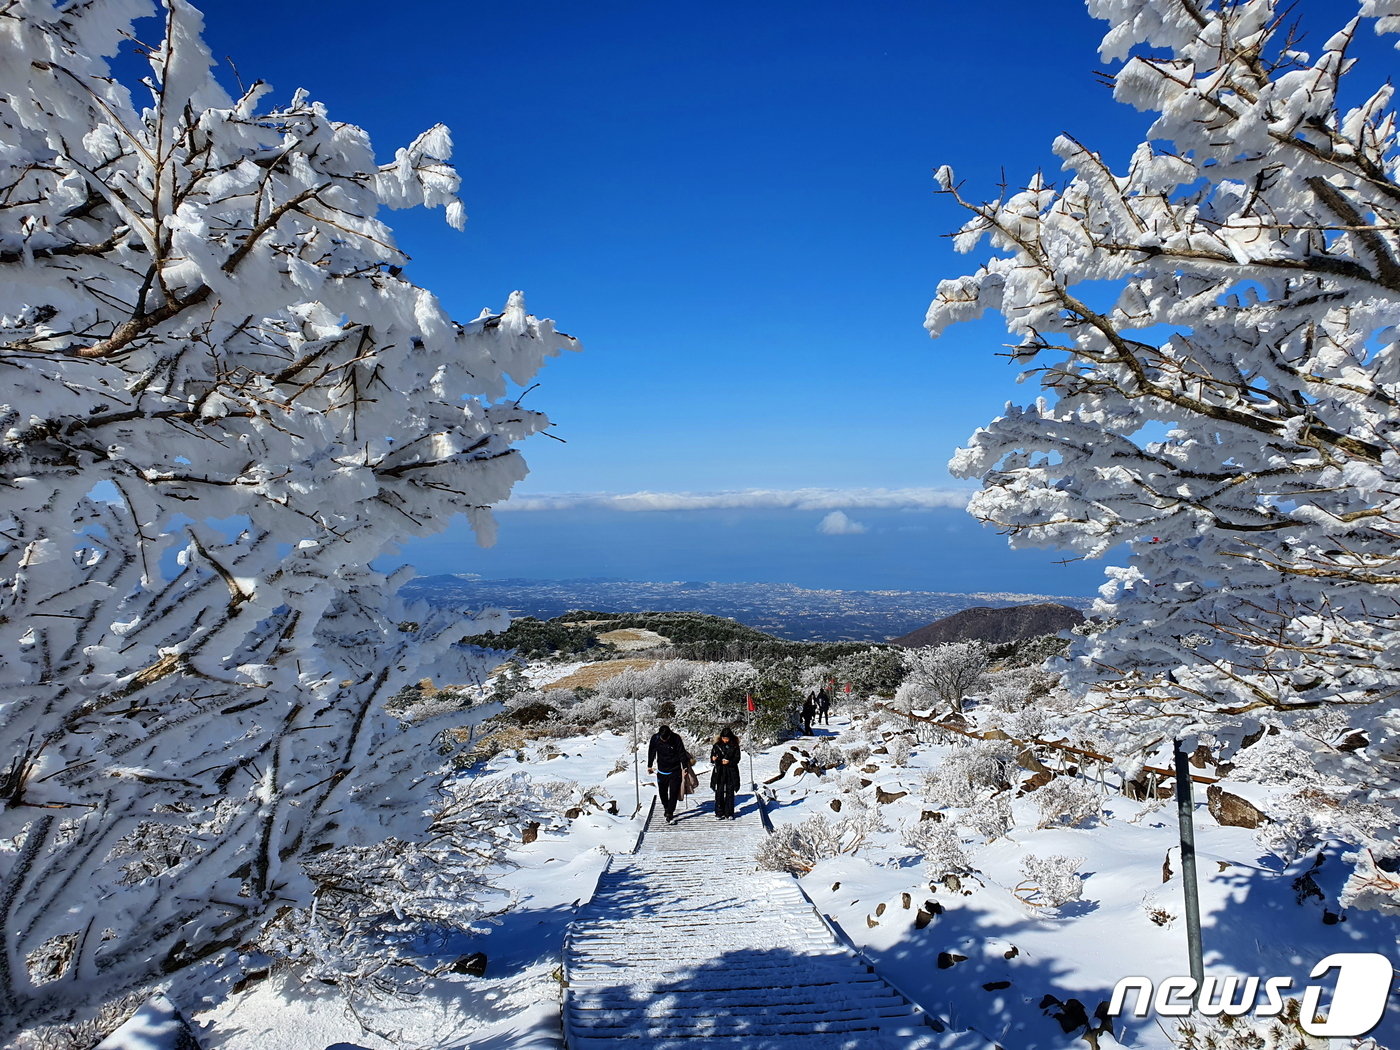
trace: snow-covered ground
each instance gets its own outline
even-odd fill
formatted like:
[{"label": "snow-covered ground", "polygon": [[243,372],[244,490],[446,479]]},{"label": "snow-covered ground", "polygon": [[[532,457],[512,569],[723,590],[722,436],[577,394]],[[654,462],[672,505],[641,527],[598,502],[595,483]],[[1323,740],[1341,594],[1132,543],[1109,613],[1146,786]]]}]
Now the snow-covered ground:
[{"label": "snow-covered ground", "polygon": [[561,1046],[559,1003],[562,940],[577,903],[588,900],[610,853],[631,851],[646,813],[635,819],[633,771],[612,772],[628,751],[625,739],[604,735],[549,742],[528,752],[522,764],[513,752],[502,753],[485,765],[478,775],[503,781],[524,769],[536,780],[604,786],[600,797],[617,799],[620,815],[590,809],[571,821],[566,834],[541,831],[535,842],[518,844],[510,851],[514,869],[502,873],[496,884],[512,896],[511,907],[487,935],[463,942],[462,953],[485,952],[487,963],[484,977],[455,974],[435,980],[415,997],[403,998],[388,990],[359,996],[352,1002],[335,987],[283,978],[267,979],[197,1015],[204,1050],[393,1050],[470,1046],[475,1050],[519,1050]]},{"label": "snow-covered ground", "polygon": [[[1014,797],[1008,833],[992,840],[963,832],[959,839],[973,872],[936,881],[903,836],[937,808],[924,799],[924,779],[958,745],[916,744],[901,765],[847,711],[811,736],[758,752],[751,763],[776,827],[866,813],[866,836],[858,850],[819,861],[800,881],[817,905],[890,981],[933,1014],[975,1029],[1009,1050],[1128,1045],[1162,1049],[1178,1037],[1170,1018],[1117,1019],[1108,1033],[1093,1016],[1122,976],[1161,978],[1188,972],[1174,803],[1131,801],[1106,787],[1100,817],[1079,827],[1043,827],[1033,792]],[[497,927],[463,947],[488,955],[486,975],[441,978],[412,1000],[364,997],[352,1007],[336,989],[267,980],[199,1015],[209,1050],[342,1050],[419,1047],[528,1048],[560,1046],[560,961],[564,934],[579,902],[587,901],[610,853],[630,852],[640,831],[630,757],[624,737],[604,734],[543,742],[496,756],[479,775],[504,778],[523,770],[535,779],[603,786],[599,798],[618,802],[619,815],[589,810],[571,821],[567,830],[513,847],[514,868],[498,879],[514,900]],[[1346,871],[1333,854],[1314,869],[1312,853],[1289,869],[1262,857],[1251,830],[1217,825],[1200,798],[1196,827],[1207,973],[1293,977],[1301,990],[1315,961],[1334,951],[1396,952],[1395,922],[1367,912],[1332,913],[1323,903],[1334,900]],[[1083,897],[1053,908],[1039,903],[1021,868],[1028,855],[1077,857]],[[804,770],[808,756],[823,739],[844,750],[874,744],[874,753],[823,773]],[[1400,1016],[1392,996],[1390,1011],[1373,1036],[1380,1046],[1400,1046]],[[645,807],[653,790],[644,777],[641,799]],[[699,805],[710,804],[704,776]]]},{"label": "snow-covered ground", "polygon": [[[1085,1025],[1069,1001],[1077,998],[1090,1020],[1121,977],[1160,978],[1189,974],[1175,802],[1136,803],[1111,790],[1104,793],[1102,817],[1086,827],[1041,827],[1033,793],[1014,798],[1012,827],[991,843],[964,835],[963,847],[976,873],[932,887],[923,864],[901,840],[901,832],[931,807],[921,797],[922,778],[948,754],[948,745],[916,745],[903,769],[876,753],[855,782],[838,771],[797,773],[797,765],[770,786],[773,823],[794,824],[816,813],[835,819],[833,799],[850,812],[849,789],[868,779],[858,796],[879,812],[889,830],[875,831],[856,853],[821,861],[801,881],[811,897],[896,985],[927,1008],[1017,1050],[1085,1046]],[[1250,829],[1220,826],[1207,812],[1203,789],[1197,789],[1196,834],[1206,974],[1295,978],[1294,996],[1307,984],[1312,965],[1332,952],[1378,952],[1396,959],[1396,922],[1367,911],[1329,912],[1323,901],[1334,901],[1347,872],[1334,852],[1314,869],[1314,853],[1290,868],[1262,855]],[[1055,908],[1036,905],[1021,868],[1026,855],[1080,857],[1083,898]],[[1166,1047],[1177,1036],[1172,1019],[1123,1017],[1113,1023],[1113,1033],[1129,1046]],[[809,753],[815,741],[808,737],[756,756],[755,771],[760,782],[775,776],[783,753]],[[1386,1018],[1372,1035],[1381,1046],[1400,1046],[1400,1004],[1393,994]],[[849,718],[836,718],[818,734],[839,740],[852,729]],[[921,905],[932,918],[923,929],[915,927]],[[882,805],[877,792],[907,795]],[[1111,1045],[1114,1037],[1102,1032],[1098,1045]]]}]

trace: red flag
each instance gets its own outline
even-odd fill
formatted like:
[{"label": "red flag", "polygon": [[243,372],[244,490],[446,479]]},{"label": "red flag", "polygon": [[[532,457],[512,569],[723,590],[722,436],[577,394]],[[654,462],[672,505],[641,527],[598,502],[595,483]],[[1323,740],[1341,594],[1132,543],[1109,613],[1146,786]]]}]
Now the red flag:
[{"label": "red flag", "polygon": [[747,694],[746,697],[748,712],[753,713],[755,710],[755,703],[752,694]]},{"label": "red flag", "polygon": [[852,691],[852,687],[850,683],[846,683],[844,689],[845,693],[849,693]]}]

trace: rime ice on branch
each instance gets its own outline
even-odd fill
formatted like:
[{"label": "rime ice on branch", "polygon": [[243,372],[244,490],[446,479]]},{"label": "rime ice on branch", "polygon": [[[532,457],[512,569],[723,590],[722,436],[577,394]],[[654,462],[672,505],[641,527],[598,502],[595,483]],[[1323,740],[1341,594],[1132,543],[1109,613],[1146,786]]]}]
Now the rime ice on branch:
[{"label": "rime ice on branch", "polygon": [[489,510],[526,472],[514,443],[547,427],[548,419],[506,398],[507,378],[521,384],[571,339],[526,313],[521,297],[464,325],[451,320],[433,294],[408,282],[381,208],[442,207],[454,227],[464,222],[447,129],[435,126],[380,166],[363,129],[333,120],[303,93],[277,106],[262,83],[230,99],[213,78],[199,13],[182,0],[167,0],[162,42],[148,51],[152,74],[136,102],[107,67],[136,18],[154,13],[137,0],[67,5],[21,0],[0,11],[0,367],[0,907],[0,1041],[26,1025],[85,1014],[95,1003],[246,942],[274,907],[306,902],[305,856],[416,833],[428,803],[432,726],[411,733],[384,712],[382,700],[427,672],[468,675],[471,654],[453,649],[455,639],[499,626],[402,606],[370,561],[403,539],[439,531],[459,512],[489,542]]},{"label": "rime ice on branch", "polygon": [[[1183,733],[1201,734],[1228,753],[1270,728],[1284,729],[1289,753],[1274,758],[1318,789],[1331,831],[1396,858],[1400,800],[1400,601],[1400,175],[1391,85],[1368,90],[1349,52],[1358,33],[1397,31],[1396,18],[1354,18],[1309,54],[1291,34],[1288,10],[1272,0],[1088,0],[1091,13],[1110,22],[1101,56],[1123,62],[1113,79],[1115,98],[1153,115],[1142,142],[1123,169],[1068,136],[1054,144],[1067,176],[1058,186],[1037,175],[1026,188],[987,205],[968,202],[945,166],[936,182],[972,214],[956,241],[967,252],[986,239],[997,254],[972,275],[942,282],[926,321],[931,334],[990,310],[1002,313],[1014,341],[1010,356],[1043,393],[979,430],[951,462],[954,473],[984,481],[969,509],[1010,534],[1013,545],[1062,547],[1089,558],[1128,543],[1128,566],[1111,569],[1097,613],[1112,625],[1076,645],[1075,679],[1101,721],[1114,721],[1124,745],[1145,748]],[[1394,879],[1383,893],[1362,864],[1348,894],[1357,904],[1400,906]],[[1393,6],[1366,1],[1361,16],[1387,15]],[[1306,14],[1325,19],[1333,9],[1317,3]]]}]

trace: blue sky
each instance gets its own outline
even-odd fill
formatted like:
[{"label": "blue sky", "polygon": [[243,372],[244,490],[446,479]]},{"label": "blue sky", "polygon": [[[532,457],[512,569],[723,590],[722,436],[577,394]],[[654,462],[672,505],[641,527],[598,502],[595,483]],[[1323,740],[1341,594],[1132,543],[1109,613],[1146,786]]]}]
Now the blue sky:
[{"label": "blue sky", "polygon": [[[953,449],[1025,391],[998,352],[1004,337],[996,321],[968,325],[933,343],[920,326],[938,281],[975,267],[943,237],[962,221],[956,207],[934,193],[933,169],[951,163],[969,197],[992,197],[1003,178],[1019,186],[1036,168],[1058,169],[1049,144],[1065,131],[1123,162],[1147,122],[1116,102],[1094,76],[1102,27],[1074,0],[982,3],[588,0],[292,4],[247,0],[205,0],[206,38],[216,56],[231,56],[244,80],[265,79],[283,96],[303,86],[337,118],[366,126],[383,156],[439,120],[451,126],[469,219],[465,234],[449,230],[438,213],[393,215],[401,244],[415,259],[408,273],[465,318],[523,288],[531,308],[583,340],[584,352],[551,362],[527,403],[550,414],[564,443],[528,442],[524,494],[962,488],[945,470]],[[538,564],[537,576],[561,575],[559,550],[574,541],[579,512],[559,503],[554,510],[503,512],[497,550],[479,554],[459,524],[442,539],[403,552],[428,572]],[[826,513],[789,508],[787,543],[767,507],[763,523],[733,507],[728,528],[768,547],[768,579],[860,578],[852,540],[877,547],[881,531],[817,532]],[[1056,567],[1057,554],[1004,552],[967,520],[959,528],[985,559],[1001,557],[1036,590],[1085,594],[1101,576],[1099,566]],[[681,563],[694,530],[676,527],[678,510],[631,514],[594,506],[588,514],[617,523],[621,547],[668,547]],[[910,551],[894,542],[867,562],[870,579],[896,576]],[[609,572],[587,571],[597,557],[580,549],[576,575],[630,576],[626,557],[611,558]],[[819,557],[792,554],[816,535],[827,543]]]}]

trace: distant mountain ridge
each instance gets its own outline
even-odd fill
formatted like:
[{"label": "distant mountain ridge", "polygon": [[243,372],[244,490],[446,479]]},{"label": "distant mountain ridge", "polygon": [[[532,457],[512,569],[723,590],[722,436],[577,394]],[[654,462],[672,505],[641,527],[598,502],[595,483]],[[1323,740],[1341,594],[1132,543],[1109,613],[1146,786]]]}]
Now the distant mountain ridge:
[{"label": "distant mountain ridge", "polygon": [[982,641],[992,645],[1008,643],[1055,633],[1071,628],[1087,619],[1080,610],[1058,602],[1050,602],[998,607],[972,607],[961,610],[909,633],[892,639],[893,644],[909,647],[929,646],[961,641]]},{"label": "distant mountain ridge", "polygon": [[726,617],[788,640],[882,642],[929,624],[932,620],[970,607],[1009,606],[1030,603],[1051,603],[1088,608],[1093,599],[1087,597],[991,592],[968,593],[882,590],[871,591],[817,590],[787,584],[702,582],[691,580],[663,581],[630,581],[610,579],[483,579],[469,575],[437,575],[411,580],[403,589],[405,597],[426,599],[436,604],[458,604],[469,608],[496,607],[515,615],[549,619],[580,608],[620,612],[691,611]]}]

